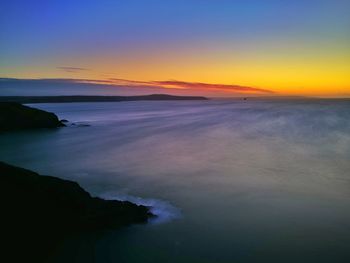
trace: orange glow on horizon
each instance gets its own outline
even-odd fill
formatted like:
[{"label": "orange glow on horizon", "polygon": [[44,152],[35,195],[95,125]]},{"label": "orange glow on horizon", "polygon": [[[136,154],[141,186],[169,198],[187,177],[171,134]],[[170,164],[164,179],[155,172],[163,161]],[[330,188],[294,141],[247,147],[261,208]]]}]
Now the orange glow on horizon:
[{"label": "orange glow on horizon", "polygon": [[[218,87],[214,89],[213,85],[225,85],[242,86],[271,91],[271,95],[283,96],[290,95],[335,97],[350,97],[350,51],[334,42],[331,51],[321,49],[309,51],[291,50],[277,50],[265,47],[260,50],[239,50],[235,52],[223,47],[218,50],[208,48],[197,51],[192,48],[184,48],[157,50],[150,49],[142,52],[132,52],[117,56],[113,56],[99,52],[87,57],[76,57],[64,58],[52,65],[38,65],[28,68],[28,66],[9,68],[2,73],[7,77],[24,78],[60,78],[96,80],[100,83],[109,84],[111,79],[125,79],[128,86],[137,85],[151,86],[156,85],[155,81],[163,81],[161,87],[168,89],[183,89],[196,91],[201,90],[205,93],[206,89],[211,91],[211,95],[215,96],[215,90],[219,91],[217,96],[231,96],[238,91]],[[174,80],[182,82],[211,84],[201,88],[186,86],[165,84],[164,81]],[[62,69],[57,65],[74,65],[88,70]],[[242,93],[261,95],[267,95],[263,92],[246,91]],[[78,66],[74,61],[79,61]]]}]

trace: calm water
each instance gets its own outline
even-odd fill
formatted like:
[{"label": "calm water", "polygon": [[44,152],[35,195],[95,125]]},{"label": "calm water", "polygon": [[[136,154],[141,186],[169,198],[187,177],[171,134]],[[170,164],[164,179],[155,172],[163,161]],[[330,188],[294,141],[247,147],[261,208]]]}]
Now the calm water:
[{"label": "calm water", "polygon": [[77,125],[59,129],[0,135],[0,159],[39,172],[77,181],[94,195],[110,198],[122,198],[153,205],[159,219],[146,225],[133,226],[98,237],[87,237],[80,241],[68,243],[57,256],[58,261],[62,259],[68,262],[250,262],[350,262],[350,102],[346,101],[211,101],[42,104],[37,104],[33,106],[54,112],[61,118],[91,126]]}]

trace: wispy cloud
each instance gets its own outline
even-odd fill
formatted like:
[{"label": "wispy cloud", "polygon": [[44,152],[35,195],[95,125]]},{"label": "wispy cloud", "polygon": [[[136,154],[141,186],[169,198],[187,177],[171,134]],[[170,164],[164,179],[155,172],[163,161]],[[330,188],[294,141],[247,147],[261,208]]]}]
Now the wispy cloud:
[{"label": "wispy cloud", "polygon": [[[141,87],[156,88],[173,89],[195,91],[210,91],[214,92],[216,91],[233,94],[235,93],[240,94],[272,94],[276,92],[266,89],[262,89],[262,88],[246,86],[230,84],[217,84],[197,82],[190,82],[174,80],[169,80],[161,81],[157,80],[153,81],[144,81],[132,80],[117,78],[108,78],[106,79],[69,79],[69,81],[80,83],[86,83],[108,85],[116,86],[121,87],[134,87],[143,88]],[[89,69],[80,68],[64,67],[65,69],[70,70],[76,71],[83,70],[87,70]]]},{"label": "wispy cloud", "polygon": [[169,81],[152,81],[151,83],[158,85],[165,86],[181,88],[194,89],[215,90],[219,90],[223,91],[224,90],[230,92],[248,92],[267,93],[274,93],[274,92],[270,90],[252,87],[247,86],[235,85],[219,84],[215,84],[196,82],[187,82],[181,81],[171,80]]},{"label": "wispy cloud", "polygon": [[[129,88],[140,91],[144,90],[162,92],[162,90],[167,90],[166,92],[174,93],[178,94],[183,93],[195,93],[199,95],[204,94],[218,95],[219,94],[223,96],[248,95],[258,95],[275,94],[271,90],[254,87],[244,86],[239,85],[217,84],[197,82],[191,82],[172,80],[156,81],[146,81],[130,80],[117,78],[95,79],[70,78],[54,79],[47,79],[43,78],[41,79],[17,79],[17,81],[28,81],[40,83],[65,83],[85,84],[109,87],[114,87],[127,90]],[[78,68],[74,68],[73,71],[87,70],[89,69]],[[68,69],[72,71],[71,67],[63,67]],[[9,82],[12,79],[8,79]]]},{"label": "wispy cloud", "polygon": [[90,70],[88,68],[76,67],[64,66],[60,66],[62,67],[57,67],[57,69],[64,70],[62,71],[73,73],[84,71]]},{"label": "wispy cloud", "polygon": [[159,81],[144,81],[130,80],[115,78],[108,78],[110,79],[99,81],[100,83],[105,81],[105,84],[115,85],[140,86],[150,86],[167,88],[180,89],[194,90],[215,91],[219,91],[235,93],[255,93],[270,94],[274,93],[273,91],[266,89],[259,88],[255,87],[236,85],[224,84],[216,84],[197,82],[190,82],[173,80]]}]

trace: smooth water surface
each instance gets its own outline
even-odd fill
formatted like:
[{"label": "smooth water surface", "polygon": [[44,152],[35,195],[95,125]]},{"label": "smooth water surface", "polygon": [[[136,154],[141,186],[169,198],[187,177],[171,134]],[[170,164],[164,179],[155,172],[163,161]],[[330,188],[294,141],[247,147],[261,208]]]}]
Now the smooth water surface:
[{"label": "smooth water surface", "polygon": [[208,101],[170,101],[95,103],[38,104],[32,106],[54,112],[62,119],[66,119],[77,124],[65,128],[6,134],[0,136],[0,159],[42,173],[77,181],[94,195],[110,198],[128,199],[151,205],[160,216],[159,220],[146,225],[133,226],[97,237],[85,238],[67,245],[57,256],[57,261],[74,262],[279,262],[350,262],[350,102],[345,100],[253,100],[249,101],[231,100],[212,100]]}]

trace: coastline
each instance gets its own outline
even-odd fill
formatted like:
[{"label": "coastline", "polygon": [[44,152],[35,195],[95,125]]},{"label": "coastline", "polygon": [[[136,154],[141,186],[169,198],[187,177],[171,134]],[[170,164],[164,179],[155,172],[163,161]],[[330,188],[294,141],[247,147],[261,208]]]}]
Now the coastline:
[{"label": "coastline", "polygon": [[[44,175],[0,161],[0,169],[2,220],[2,231],[3,237],[6,241],[5,251],[16,262],[28,261],[33,262],[46,262],[65,241],[70,238],[111,229],[118,229],[124,226],[147,223],[150,218],[156,217],[148,206],[133,203],[129,201],[107,200],[97,197],[93,197],[75,182],[50,176]],[[0,102],[0,132],[23,131],[42,128],[53,128],[64,127],[66,120],[61,120],[53,113],[30,107],[14,102]]]},{"label": "coastline", "polygon": [[97,197],[93,197],[75,182],[61,179],[56,177],[40,175],[32,171],[0,162],[1,196],[3,236],[7,241],[7,250],[12,257],[33,262],[45,262],[55,250],[59,246],[69,237],[86,233],[115,229],[132,224],[144,224],[155,215],[150,212],[150,208],[142,205],[137,205],[128,201],[105,200]]},{"label": "coastline", "polygon": [[56,114],[35,108],[27,106],[14,102],[0,102],[0,132],[8,132],[18,130],[23,130],[43,128],[55,128],[62,127],[66,126],[63,121],[59,120]]}]

